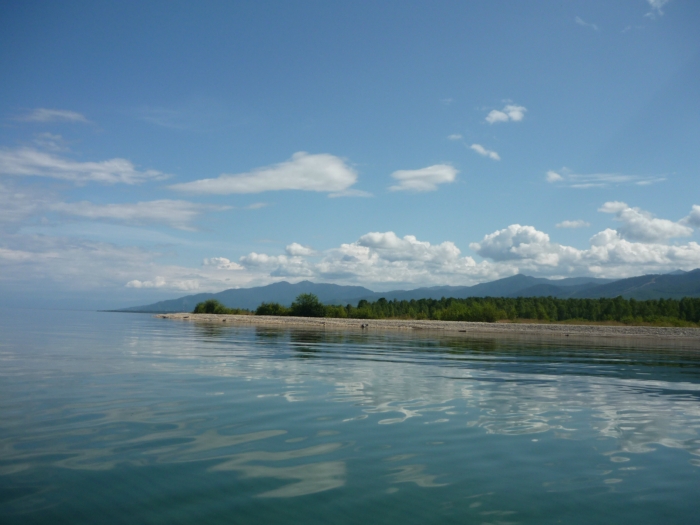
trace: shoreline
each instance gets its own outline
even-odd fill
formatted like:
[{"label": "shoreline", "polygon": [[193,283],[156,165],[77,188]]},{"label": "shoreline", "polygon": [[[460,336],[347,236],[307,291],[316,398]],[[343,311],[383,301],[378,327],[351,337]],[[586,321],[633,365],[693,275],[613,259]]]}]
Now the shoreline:
[{"label": "shoreline", "polygon": [[618,339],[632,338],[637,339],[671,340],[688,343],[692,343],[700,349],[700,328],[674,327],[582,325],[545,324],[529,323],[498,323],[422,320],[405,320],[383,319],[372,320],[340,318],[312,318],[308,317],[211,314],[172,313],[153,315],[158,318],[193,322],[214,323],[228,323],[238,325],[320,329],[355,330],[360,331],[383,330],[439,333],[460,336],[530,336],[563,339],[595,338]]}]

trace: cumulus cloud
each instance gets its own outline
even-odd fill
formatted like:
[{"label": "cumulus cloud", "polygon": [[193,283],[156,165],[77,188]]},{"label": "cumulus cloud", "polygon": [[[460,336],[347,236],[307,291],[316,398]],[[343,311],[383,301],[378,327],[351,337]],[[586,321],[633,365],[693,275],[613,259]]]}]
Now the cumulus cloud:
[{"label": "cumulus cloud", "polygon": [[242,266],[223,257],[212,257],[203,259],[203,266],[212,266],[222,270],[241,270],[244,268]]},{"label": "cumulus cloud", "polygon": [[556,228],[574,229],[579,228],[589,227],[590,223],[583,220],[566,220],[556,224]]},{"label": "cumulus cloud", "polygon": [[613,215],[620,228],[608,228],[592,236],[587,248],[568,246],[555,241],[547,233],[529,225],[513,224],[488,234],[469,246],[480,259],[462,253],[455,242],[445,240],[435,243],[390,231],[365,233],[354,241],[321,251],[296,243],[290,243],[282,254],[250,253],[233,262],[230,258],[215,256],[204,259],[201,265],[190,267],[158,262],[173,254],[163,254],[141,248],[119,246],[63,237],[37,236],[0,233],[0,284],[20,290],[40,289],[50,282],[70,290],[103,290],[218,291],[232,287],[260,285],[284,279],[364,285],[379,290],[436,285],[470,285],[521,273],[544,276],[596,275],[603,277],[618,278],[647,273],[665,273],[678,268],[688,270],[700,267],[700,245],[696,242],[668,244],[663,242],[678,234],[684,234],[700,217],[700,206],[694,206],[682,224],[655,218],[648,213],[621,202],[606,202],[600,209]]},{"label": "cumulus cloud", "polygon": [[400,170],[392,173],[391,177],[397,180],[398,184],[388,188],[392,191],[402,191],[421,192],[437,190],[438,184],[453,183],[458,172],[454,167],[444,164],[438,164],[424,168],[415,170]]},{"label": "cumulus cloud", "polygon": [[126,287],[133,288],[160,288],[166,285],[166,280],[161,276],[156,276],[155,280],[149,281],[145,281],[135,280],[129,281],[126,285]]},{"label": "cumulus cloud", "polygon": [[96,162],[80,162],[47,153],[31,148],[21,148],[17,149],[0,149],[0,175],[23,176],[38,176],[70,181],[79,184],[90,182],[98,182],[106,184],[112,184],[121,183],[133,185],[150,180],[161,180],[169,176],[161,172],[154,170],[138,171],[132,163],[125,159],[117,158]]},{"label": "cumulus cloud", "polygon": [[470,244],[470,248],[483,257],[496,261],[504,261],[527,260],[539,265],[554,267],[564,264],[572,264],[581,258],[581,252],[575,248],[563,246],[550,241],[549,235],[530,226],[523,226],[515,224],[485,236],[482,241]]},{"label": "cumulus cloud", "polygon": [[415,236],[409,235],[400,238],[392,231],[383,233],[379,232],[372,232],[362,236],[357,242],[358,246],[368,248],[375,251],[388,261],[399,261],[404,260],[441,263],[456,260],[461,252],[454,243],[448,241],[437,245],[432,245],[428,242],[418,241]]},{"label": "cumulus cloud", "polygon": [[371,232],[360,237],[357,241],[344,244],[316,255],[321,260],[312,262],[302,257],[274,256],[253,253],[241,258],[239,262],[251,270],[258,269],[263,265],[275,276],[291,276],[384,287],[390,284],[436,284],[456,276],[462,282],[476,282],[480,279],[498,276],[489,262],[479,265],[470,257],[462,257],[459,250],[454,243],[448,241],[435,245],[410,235],[399,237],[393,232]]},{"label": "cumulus cloud", "polygon": [[575,23],[583,27],[589,28],[595,31],[599,31],[599,27],[595,24],[586,22],[582,19],[576,15],[575,19]]},{"label": "cumulus cloud", "polygon": [[677,268],[693,269],[700,266],[700,246],[695,241],[679,246],[656,243],[631,242],[625,239],[614,229],[606,229],[590,238],[590,248],[582,250],[552,242],[548,235],[530,226],[511,225],[507,228],[486,236],[480,243],[473,243],[471,247],[484,256],[494,261],[500,266],[504,264],[516,267],[519,271],[542,275],[598,275],[602,277],[620,278],[649,273],[664,273]]},{"label": "cumulus cloud", "polygon": [[291,277],[314,278],[315,274],[312,268],[313,265],[301,256],[279,255],[275,256],[261,253],[252,252],[249,254],[241,257],[239,261],[245,268],[253,272],[261,272],[267,276],[273,278],[284,277]]},{"label": "cumulus cloud", "polygon": [[629,276],[644,273],[662,273],[675,269],[676,267],[690,269],[700,267],[700,244],[693,242],[679,246],[656,243],[647,243],[631,242],[623,238],[616,230],[607,229],[591,237],[591,248],[586,253],[586,260],[590,273],[605,272],[609,275]]},{"label": "cumulus cloud", "polygon": [[505,122],[512,121],[517,122],[522,121],[527,110],[525,107],[511,104],[505,106],[502,110],[493,110],[489,112],[485,120],[490,124],[494,124],[500,122]]},{"label": "cumulus cloud", "polygon": [[126,285],[127,288],[134,288],[138,289],[145,288],[167,288],[186,292],[187,291],[192,291],[200,289],[200,285],[198,280],[183,280],[169,281],[161,276],[156,276],[154,280],[148,280],[144,281],[136,280],[129,281]]},{"label": "cumulus cloud", "polygon": [[463,138],[461,134],[452,134],[447,137],[449,141],[450,140],[455,141],[460,140]]},{"label": "cumulus cloud", "polygon": [[82,114],[68,110],[61,110],[42,108],[37,108],[28,113],[17,118],[17,120],[28,122],[38,122],[42,123],[57,122],[82,123],[90,123]]},{"label": "cumulus cloud", "polygon": [[693,205],[690,214],[679,222],[683,223],[681,224],[686,224],[700,229],[700,206],[696,205]]},{"label": "cumulus cloud", "polygon": [[650,213],[640,209],[630,207],[624,202],[613,201],[604,203],[599,209],[600,212],[614,214],[616,220],[622,223],[617,232],[623,239],[645,243],[658,243],[665,242],[673,238],[689,236],[693,233],[693,229],[687,225],[665,219],[654,218]]},{"label": "cumulus cloud", "polygon": [[472,144],[469,148],[481,155],[498,161],[501,160],[497,152],[485,148],[481,145],[477,144]]},{"label": "cumulus cloud", "polygon": [[660,176],[651,176],[629,175],[610,173],[582,174],[578,174],[572,173],[568,168],[566,168],[556,171],[551,170],[546,172],[546,181],[550,183],[555,183],[563,186],[580,189],[599,188],[624,185],[634,185],[643,186],[665,181],[667,178]]},{"label": "cumulus cloud", "polygon": [[217,178],[196,180],[191,182],[172,185],[171,189],[190,193],[205,194],[235,194],[258,193],[269,191],[294,190],[341,193],[357,182],[357,174],[343,159],[329,154],[309,154],[305,152],[297,152],[287,161],[270,166],[259,168],[246,173],[234,174],[223,174]]},{"label": "cumulus cloud", "polygon": [[297,243],[293,243],[286,246],[285,250],[288,255],[293,256],[309,256],[317,254],[311,247],[305,246]]},{"label": "cumulus cloud", "polygon": [[152,201],[133,203],[97,205],[87,201],[70,203],[62,202],[50,204],[49,209],[65,215],[77,216],[94,220],[109,220],[135,224],[163,224],[175,228],[185,230],[194,230],[190,223],[205,211],[219,211],[229,209],[229,207],[200,204],[179,200],[157,200]]}]

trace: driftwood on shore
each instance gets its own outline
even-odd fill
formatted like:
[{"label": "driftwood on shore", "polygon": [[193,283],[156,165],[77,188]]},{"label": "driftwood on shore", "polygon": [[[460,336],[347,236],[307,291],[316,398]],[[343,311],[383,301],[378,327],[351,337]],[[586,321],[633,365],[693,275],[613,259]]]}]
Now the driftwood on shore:
[{"label": "driftwood on shore", "polygon": [[639,338],[659,340],[676,340],[700,348],[700,328],[588,325],[524,323],[494,323],[424,320],[407,320],[385,319],[370,320],[341,318],[320,318],[304,317],[173,313],[155,315],[160,318],[207,323],[226,323],[233,324],[276,327],[353,330],[388,330],[427,331],[458,335],[503,336],[532,336],[552,338]]}]

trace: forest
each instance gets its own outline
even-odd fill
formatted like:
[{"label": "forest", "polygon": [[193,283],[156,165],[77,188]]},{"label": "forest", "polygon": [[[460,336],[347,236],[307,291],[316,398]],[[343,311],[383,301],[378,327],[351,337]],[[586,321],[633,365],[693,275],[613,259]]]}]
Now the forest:
[{"label": "forest", "polygon": [[658,324],[676,326],[700,326],[700,298],[640,300],[622,298],[562,299],[547,297],[496,298],[488,297],[477,297],[460,299],[452,298],[389,301],[383,298],[373,302],[362,300],[356,305],[323,305],[314,294],[300,294],[289,308],[275,302],[261,304],[254,312],[237,309],[229,309],[213,299],[198,304],[193,313],[234,313],[238,314],[369,319],[403,319],[465,321],[478,322],[517,321],[521,320],[547,322],[615,322],[627,324]]}]

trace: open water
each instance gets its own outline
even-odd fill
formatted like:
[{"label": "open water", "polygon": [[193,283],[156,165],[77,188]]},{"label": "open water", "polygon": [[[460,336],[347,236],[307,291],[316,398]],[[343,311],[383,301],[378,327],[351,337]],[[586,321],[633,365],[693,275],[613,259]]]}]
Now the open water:
[{"label": "open water", "polygon": [[697,349],[679,347],[647,348],[581,345],[365,331],[329,332],[194,324],[130,314],[6,310],[0,317],[0,522],[4,524],[326,524],[484,524],[696,524],[700,513],[700,355]]}]

